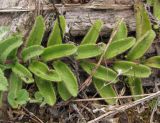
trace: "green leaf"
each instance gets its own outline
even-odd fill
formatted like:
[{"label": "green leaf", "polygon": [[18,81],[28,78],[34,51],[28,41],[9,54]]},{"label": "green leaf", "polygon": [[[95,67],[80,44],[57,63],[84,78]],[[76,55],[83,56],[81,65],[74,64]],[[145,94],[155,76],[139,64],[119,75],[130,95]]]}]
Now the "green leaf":
[{"label": "green leaf", "polygon": [[[128,82],[131,92],[132,96],[137,95],[143,95],[144,94],[142,84],[141,79],[132,77],[129,77]],[[141,99],[141,97],[133,97],[135,101],[136,100]]]},{"label": "green leaf", "polygon": [[154,0],[153,11],[154,16],[159,20],[160,20],[160,1],[158,0]]},{"label": "green leaf", "polygon": [[64,82],[63,81],[59,83],[58,84],[58,92],[61,97],[64,101],[66,101],[70,98],[72,97],[72,96],[67,89]]},{"label": "green leaf", "polygon": [[5,62],[8,56],[12,51],[20,46],[23,42],[22,41],[22,37],[19,35],[14,35],[16,36],[11,36],[8,38],[0,42],[0,52],[1,52],[0,56],[0,60],[3,64]]},{"label": "green leaf", "polygon": [[17,91],[21,89],[22,87],[22,82],[18,76],[12,72],[10,76],[9,83],[9,92],[14,94],[16,96],[17,95]]},{"label": "green leaf", "polygon": [[129,76],[140,78],[145,78],[149,77],[151,73],[151,69],[148,67],[144,65],[132,62],[126,61],[119,61],[115,62],[113,66],[116,71],[120,74],[124,75]]},{"label": "green leaf", "polygon": [[105,54],[104,58],[109,59],[114,57],[124,52],[130,48],[135,44],[135,38],[131,37],[127,37],[129,38],[126,38],[112,42],[109,46]]},{"label": "green leaf", "polygon": [[43,102],[43,98],[42,94],[38,91],[37,92],[36,91],[34,95],[36,102],[38,102],[42,103]]},{"label": "green leaf", "polygon": [[115,91],[112,86],[113,85],[106,85],[105,86],[106,82],[99,79],[95,79],[94,77],[93,82],[95,87],[97,91],[100,95],[102,98],[111,98],[113,99],[105,99],[105,100],[108,104],[112,105],[117,103],[117,99],[114,98],[114,100],[112,97],[117,97],[117,95]]},{"label": "green leaf", "polygon": [[76,97],[78,93],[78,85],[77,80],[75,76],[68,66],[64,63],[60,61],[57,61],[56,63],[55,61],[53,65],[55,69],[61,77],[63,82],[64,82],[64,84],[66,88],[72,96]]},{"label": "green leaf", "polygon": [[33,27],[29,35],[26,44],[27,42],[26,46],[28,47],[34,45],[40,45],[45,31],[45,24],[44,20],[42,16],[37,16],[35,23],[33,26]]},{"label": "green leaf", "polygon": [[8,94],[8,100],[9,104],[13,107],[11,108],[18,108],[18,107],[23,105],[26,104],[29,99],[29,92],[28,94],[27,90],[23,89],[19,90],[18,90],[15,96],[14,93],[10,92]]},{"label": "green leaf", "polygon": [[140,36],[142,36],[147,32],[152,29],[151,23],[147,12],[145,8],[144,7],[143,3],[141,2],[137,2],[135,6],[136,16],[136,38],[138,39],[142,37]]},{"label": "green leaf", "polygon": [[[117,73],[112,70],[112,69],[105,67],[101,65],[100,65],[97,70],[93,76],[98,79],[109,82],[113,82],[113,83],[117,82]],[[85,71],[89,74],[91,74],[92,70],[96,67],[96,64],[84,61],[83,61],[79,63],[81,64],[80,65],[84,70]]]},{"label": "green leaf", "polygon": [[145,65],[150,66],[148,67],[159,68],[160,70],[160,56],[155,56],[153,57],[152,57],[146,60]]},{"label": "green leaf", "polygon": [[18,63],[14,63],[16,64],[12,67],[12,71],[18,76],[26,83],[29,84],[34,82],[34,78],[33,80],[32,75],[30,71],[24,66]]},{"label": "green leaf", "polygon": [[41,79],[37,77],[35,79],[37,87],[38,87],[39,91],[44,98],[44,101],[49,105],[53,106],[56,102],[56,97],[55,92],[53,87],[52,82]]},{"label": "green leaf", "polygon": [[90,29],[83,39],[81,43],[82,44],[95,44],[99,36],[99,34],[103,26],[103,22],[100,20],[96,20],[95,22]]},{"label": "green leaf", "polygon": [[[58,17],[56,20],[52,31],[49,38],[47,46],[56,45],[57,44],[61,44],[65,33],[66,25],[66,21],[64,16],[59,16],[59,18],[60,24],[58,21]],[[62,33],[61,31],[62,28]]]},{"label": "green leaf", "polygon": [[42,46],[38,45],[34,45],[32,46],[31,46],[27,48],[25,48],[22,52],[22,57],[25,63],[28,59],[29,60],[42,54],[44,50],[44,48]]},{"label": "green leaf", "polygon": [[61,81],[61,79],[57,72],[52,69],[50,70],[46,64],[38,61],[36,61],[32,62],[29,66],[29,70],[37,76],[45,80],[52,81],[56,81],[54,82]]},{"label": "green leaf", "polygon": [[95,45],[97,44],[83,44],[85,45],[80,45],[78,48],[76,55],[76,57],[75,57],[77,60],[82,59],[90,58],[98,56],[102,54],[103,50],[103,48],[99,45],[101,44]]},{"label": "green leaf", "polygon": [[4,75],[3,71],[0,69],[0,91],[7,91],[8,89],[8,83],[7,79]]},{"label": "green leaf", "polygon": [[152,6],[153,5],[155,0],[147,0],[147,4],[151,5]]},{"label": "green leaf", "polygon": [[9,78],[10,83],[8,96],[8,100],[9,104],[13,107],[11,108],[18,108],[18,106],[20,106],[24,104],[26,104],[29,99],[29,95],[27,91],[24,89],[22,89],[22,82],[18,76],[16,74],[12,73],[10,76],[10,80]]},{"label": "green leaf", "polygon": [[118,30],[116,34],[112,40],[112,42],[115,41],[120,40],[126,38],[127,38],[128,32],[126,24],[123,20],[119,25]]},{"label": "green leaf", "polygon": [[132,60],[137,59],[143,56],[145,53],[150,47],[156,36],[155,32],[153,30],[149,30],[151,31],[148,31],[145,35],[140,38],[139,39],[131,49],[128,54],[127,57],[127,59]]},{"label": "green leaf", "polygon": [[5,39],[9,31],[9,27],[5,26],[0,26],[0,41],[4,39],[4,37]]},{"label": "green leaf", "polygon": [[60,58],[69,56],[73,54],[77,51],[77,47],[75,45],[71,44],[59,44],[61,45],[56,45],[45,48],[45,49],[41,56],[44,61],[49,61]]}]

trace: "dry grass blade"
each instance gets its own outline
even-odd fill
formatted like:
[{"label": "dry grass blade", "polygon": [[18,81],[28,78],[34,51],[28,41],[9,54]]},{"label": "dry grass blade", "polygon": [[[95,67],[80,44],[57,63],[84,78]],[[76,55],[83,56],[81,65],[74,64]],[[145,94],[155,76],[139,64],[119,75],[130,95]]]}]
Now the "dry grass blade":
[{"label": "dry grass blade", "polygon": [[92,78],[93,76],[96,72],[101,63],[108,48],[112,41],[118,30],[119,24],[124,20],[122,19],[116,24],[115,29],[114,31],[113,29],[113,32],[104,50],[104,51],[99,60],[95,67],[92,71],[90,75],[84,82],[81,86],[79,91],[80,93],[83,89],[84,90],[85,87],[90,85],[91,83]]},{"label": "dry grass blade", "polygon": [[131,103],[129,103],[125,105],[123,105],[118,108],[115,109],[117,110],[110,111],[92,120],[87,123],[94,123],[98,121],[99,121],[105,117],[110,117],[115,115],[121,112],[123,112],[128,109],[143,103],[148,101],[152,100],[152,99],[157,97],[160,96],[160,91],[157,92],[152,94],[148,96],[138,100]]}]

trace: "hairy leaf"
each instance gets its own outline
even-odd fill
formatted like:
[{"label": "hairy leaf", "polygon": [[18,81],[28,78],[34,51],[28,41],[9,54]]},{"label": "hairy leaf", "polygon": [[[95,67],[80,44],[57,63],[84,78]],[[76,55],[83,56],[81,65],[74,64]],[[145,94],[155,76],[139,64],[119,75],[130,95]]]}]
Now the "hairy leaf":
[{"label": "hairy leaf", "polygon": [[15,96],[14,93],[10,92],[8,94],[8,100],[9,104],[13,107],[11,108],[19,108],[17,107],[25,104],[26,104],[29,99],[29,92],[28,94],[27,90],[23,89],[19,90],[18,90]]},{"label": "hairy leaf", "polygon": [[126,24],[123,20],[119,25],[118,30],[116,34],[112,40],[112,42],[115,41],[120,40],[126,38],[127,38],[128,32],[126,25]]},{"label": "hairy leaf", "polygon": [[98,92],[102,98],[108,98],[110,99],[105,99],[105,100],[108,104],[112,105],[117,103],[117,99],[113,99],[112,97],[117,97],[117,95],[115,91],[112,86],[113,85],[106,85],[105,86],[106,82],[99,79],[95,79],[94,77],[93,82],[95,87]]},{"label": "hairy leaf", "polygon": [[53,106],[56,102],[56,95],[53,87],[52,82],[41,79],[37,77],[35,79],[37,87],[38,87],[39,91],[42,95],[44,97],[44,101],[49,105]]},{"label": "hairy leaf", "polygon": [[29,84],[34,82],[34,78],[33,80],[32,75],[30,71],[24,66],[21,64],[17,63],[12,67],[12,71],[22,79],[25,83]]},{"label": "hairy leaf", "polygon": [[108,59],[112,58],[124,52],[130,48],[135,44],[135,38],[131,37],[127,37],[129,38],[126,38],[112,42],[108,48],[106,52],[104,57],[107,59]]},{"label": "hairy leaf", "polygon": [[4,39],[7,35],[9,31],[9,27],[5,26],[0,26],[0,41]]},{"label": "hairy leaf", "polygon": [[136,14],[136,35],[137,39],[141,38],[141,36],[142,36],[147,32],[152,29],[150,20],[147,12],[145,8],[144,7],[143,3],[141,2],[137,2],[135,6]]},{"label": "hairy leaf", "polygon": [[154,0],[153,11],[155,17],[159,20],[160,20],[160,1],[158,0]]},{"label": "hairy leaf", "polygon": [[53,65],[55,69],[61,77],[63,82],[64,82],[64,84],[69,93],[73,96],[76,97],[78,93],[78,85],[77,80],[75,76],[68,66],[64,63],[60,61],[57,61],[56,63],[55,61]]},{"label": "hairy leaf", "polygon": [[56,45],[57,44],[61,44],[65,33],[66,25],[66,21],[64,17],[65,16],[59,16],[59,21],[58,18],[56,20],[52,31],[49,38],[47,46]]},{"label": "hairy leaf", "polygon": [[12,72],[10,76],[9,83],[10,83],[9,86],[9,92],[14,94],[16,96],[17,95],[17,91],[21,89],[22,87],[22,81],[17,75]]},{"label": "hairy leaf", "polygon": [[75,45],[71,44],[59,44],[61,45],[56,45],[45,48],[45,49],[41,56],[44,61],[49,61],[60,58],[69,56],[73,54],[77,51],[77,47]]},{"label": "hairy leaf", "polygon": [[99,36],[99,34],[103,26],[103,22],[100,20],[96,20],[95,22],[89,30],[88,32],[83,39],[81,43],[82,44],[95,44]]},{"label": "hairy leaf", "polygon": [[72,97],[72,96],[67,89],[64,82],[63,81],[59,83],[58,84],[58,92],[61,97],[64,101],[66,101],[70,98]]},{"label": "hairy leaf", "polygon": [[151,31],[148,31],[145,35],[140,38],[139,39],[131,49],[128,54],[127,57],[127,59],[132,60],[137,59],[143,56],[145,53],[149,48],[154,40],[154,39],[156,35],[154,31],[153,30],[149,30]]},{"label": "hairy leaf", "polygon": [[[132,96],[137,95],[143,95],[144,94],[141,80],[140,78],[129,77],[128,82],[131,92]],[[141,98],[142,97],[133,97],[135,101],[136,100],[137,100]]]},{"label": "hairy leaf", "polygon": [[160,70],[160,56],[154,56],[146,60],[145,65],[150,66],[148,67],[159,68]]},{"label": "hairy leaf", "polygon": [[16,36],[11,36],[8,38],[0,42],[0,52],[1,52],[0,56],[0,60],[3,64],[5,62],[8,56],[12,51],[20,46],[23,42],[22,41],[22,37],[19,35],[14,35]]},{"label": "hairy leaf", "polygon": [[25,48],[22,52],[22,57],[25,62],[28,60],[32,59],[33,58],[42,54],[44,50],[44,48],[42,46],[38,45],[34,45],[32,46],[31,46],[27,48]]},{"label": "hairy leaf", "polygon": [[[93,76],[98,79],[109,82],[113,82],[113,83],[117,82],[117,73],[112,70],[112,69],[105,67],[101,65],[100,65],[96,72]],[[92,70],[95,68],[96,64],[84,61],[83,60],[80,64],[83,69],[89,74],[91,74]]]},{"label": "hairy leaf", "polygon": [[0,91],[7,91],[8,89],[8,83],[7,79],[4,75],[3,71],[0,69]]},{"label": "hairy leaf", "polygon": [[82,59],[90,58],[98,56],[101,54],[102,54],[103,50],[103,49],[100,45],[99,43],[99,45],[93,44],[83,44],[85,45],[81,45],[79,46],[76,54],[76,58],[77,60]]},{"label": "hairy leaf", "polygon": [[144,78],[149,77],[151,73],[151,69],[148,67],[144,65],[135,63],[134,62],[124,61],[117,61],[116,63],[115,61],[113,68],[114,66],[114,68],[118,73],[123,75],[135,77],[140,78]]},{"label": "hairy leaf", "polygon": [[61,79],[57,72],[53,70],[50,70],[46,64],[38,61],[36,61],[32,62],[29,66],[29,70],[37,76],[45,80],[52,81],[56,81],[54,82],[61,81]]},{"label": "hairy leaf", "polygon": [[26,46],[28,47],[34,45],[40,45],[45,31],[45,24],[44,20],[42,16],[37,16],[35,23],[29,35],[26,44],[27,42]]}]

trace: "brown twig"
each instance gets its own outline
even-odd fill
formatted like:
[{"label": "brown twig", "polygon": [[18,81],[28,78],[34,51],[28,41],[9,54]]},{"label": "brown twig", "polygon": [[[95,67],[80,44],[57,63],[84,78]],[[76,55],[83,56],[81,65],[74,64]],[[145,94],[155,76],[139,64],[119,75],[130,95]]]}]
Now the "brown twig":
[{"label": "brown twig", "polygon": [[85,87],[90,85],[91,83],[92,78],[93,76],[96,72],[102,61],[106,51],[107,51],[108,48],[112,41],[118,30],[119,23],[120,24],[123,20],[122,18],[121,21],[120,21],[116,24],[115,29],[112,34],[105,48],[103,53],[100,58],[94,69],[92,71],[90,75],[84,82],[81,86],[79,91],[80,93],[83,89],[84,90]]},{"label": "brown twig", "polygon": [[148,96],[133,102],[119,107],[115,110],[114,111],[110,111],[92,120],[87,123],[94,123],[100,120],[105,117],[110,117],[122,112],[123,112],[128,109],[138,105],[141,104],[143,104],[145,102],[152,100],[152,99],[157,97],[160,96],[160,91],[157,92],[152,94]]}]

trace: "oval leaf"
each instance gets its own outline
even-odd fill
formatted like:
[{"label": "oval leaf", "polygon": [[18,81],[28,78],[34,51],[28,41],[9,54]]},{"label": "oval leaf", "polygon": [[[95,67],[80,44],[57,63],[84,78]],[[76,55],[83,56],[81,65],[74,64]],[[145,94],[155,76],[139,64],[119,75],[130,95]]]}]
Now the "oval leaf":
[{"label": "oval leaf", "polygon": [[133,46],[135,42],[135,38],[130,37],[128,38],[127,38],[120,40],[112,42],[109,46],[106,52],[104,57],[107,59],[113,58],[114,57],[124,52]]},{"label": "oval leaf", "polygon": [[135,4],[136,16],[136,36],[137,40],[142,37],[145,33],[152,29],[151,23],[149,18],[148,13],[144,7],[143,3],[142,2],[138,2]]},{"label": "oval leaf", "polygon": [[155,17],[159,20],[160,20],[160,1],[158,0],[154,0],[153,4],[154,2],[153,7],[153,13]]},{"label": "oval leaf", "polygon": [[[115,91],[111,85],[106,85],[105,86],[106,82],[99,79],[95,79],[94,77],[93,82],[95,87],[97,91],[100,95],[102,98],[107,98],[105,100],[108,104],[112,105],[117,103],[117,99],[113,98],[115,99],[111,99],[113,97],[117,97],[117,95]],[[109,99],[107,99],[108,97]]]},{"label": "oval leaf", "polygon": [[128,32],[126,24],[123,20],[119,25],[118,30],[116,34],[112,40],[112,42],[115,41],[120,40],[126,38],[127,38]]},{"label": "oval leaf", "polygon": [[61,97],[64,101],[66,101],[70,98],[72,97],[72,96],[67,89],[64,82],[60,82],[59,84],[58,82],[58,92]]},{"label": "oval leaf", "polygon": [[1,52],[0,56],[0,60],[3,64],[5,62],[8,56],[12,51],[20,46],[23,42],[22,41],[22,37],[19,35],[14,35],[16,36],[12,36],[0,42],[0,52]]},{"label": "oval leaf", "polygon": [[103,22],[100,20],[96,20],[94,24],[92,26],[88,32],[85,36],[81,43],[82,44],[95,44],[99,36],[99,34],[103,26]]},{"label": "oval leaf", "polygon": [[27,42],[26,46],[28,47],[34,45],[40,45],[45,31],[45,24],[44,20],[42,16],[37,16],[36,20],[32,29],[29,35],[26,44]]},{"label": "oval leaf", "polygon": [[151,73],[151,69],[150,68],[146,66],[141,64],[137,64],[133,62],[125,61],[117,61],[116,63],[115,61],[113,68],[114,66],[114,68],[118,73],[123,75],[135,77],[140,78],[144,78],[149,77]]},{"label": "oval leaf", "polygon": [[10,74],[9,85],[9,92],[14,94],[16,96],[18,89],[19,91],[22,87],[22,82],[18,76],[12,72],[11,76]]},{"label": "oval leaf", "polygon": [[41,79],[37,77],[35,79],[37,87],[38,87],[39,91],[44,98],[44,101],[49,105],[53,106],[56,102],[56,95],[53,87],[52,82]]},{"label": "oval leaf", "polygon": [[29,60],[42,54],[44,50],[44,48],[42,46],[38,45],[34,45],[32,46],[31,46],[27,48],[25,48],[22,52],[22,57],[25,63],[28,59]]},{"label": "oval leaf", "polygon": [[[93,76],[98,79],[109,82],[113,82],[113,83],[117,82],[117,78],[116,80],[117,76],[117,73],[112,70],[112,69],[105,67],[101,65],[100,65],[96,72]],[[83,62],[80,63],[81,67],[89,74],[91,74],[92,70],[95,68],[96,64],[83,61]]]},{"label": "oval leaf", "polygon": [[61,79],[59,75],[58,75],[56,71],[52,70],[49,70],[48,66],[47,65],[43,63],[38,61],[36,61],[32,62],[29,66],[29,70],[37,76],[45,80],[52,81],[56,81],[54,82],[61,81]]},{"label": "oval leaf", "polygon": [[0,69],[0,91],[7,91],[8,89],[8,83],[7,79],[4,75],[3,71]]},{"label": "oval leaf", "polygon": [[18,76],[26,83],[29,84],[34,82],[34,78],[33,80],[32,75],[30,71],[24,66],[18,63],[17,63],[12,67],[12,71]]},{"label": "oval leaf", "polygon": [[155,56],[153,57],[152,57],[146,60],[145,65],[150,66],[148,67],[159,68],[160,70],[160,56]]},{"label": "oval leaf", "polygon": [[102,54],[103,50],[100,45],[92,44],[83,44],[85,45],[80,45],[78,48],[76,55],[76,58],[77,60],[82,59],[90,58],[98,56]]},{"label": "oval leaf", "polygon": [[149,31],[143,36],[138,40],[129,52],[127,56],[127,59],[132,60],[137,59],[143,56],[145,53],[149,48],[154,40],[154,39],[156,35],[154,31],[152,30]]},{"label": "oval leaf", "polygon": [[76,97],[78,93],[78,85],[77,80],[73,73],[68,66],[64,63],[60,61],[58,61],[53,64],[53,65],[55,69],[61,77],[63,82],[64,82],[64,84],[69,93],[73,96]]},{"label": "oval leaf", "polygon": [[61,44],[65,33],[66,25],[66,21],[64,17],[65,16],[59,16],[59,21],[58,18],[56,20],[54,24],[54,26],[49,38],[47,46],[56,45],[57,44]]},{"label": "oval leaf", "polygon": [[8,100],[9,104],[13,107],[11,108],[18,108],[18,107],[23,105],[26,104],[29,99],[29,92],[28,94],[27,90],[23,89],[19,90],[18,90],[15,96],[14,93],[10,92],[8,94]]},{"label": "oval leaf", "polygon": [[[141,80],[142,79],[131,77],[128,78],[128,82],[131,92],[132,96],[137,95],[143,95],[144,94]],[[140,99],[143,97],[133,97],[135,101],[136,100]]]},{"label": "oval leaf", "polygon": [[4,39],[7,35],[9,31],[9,27],[5,26],[0,26],[0,41]]},{"label": "oval leaf", "polygon": [[77,51],[77,47],[75,45],[71,44],[59,44],[61,45],[56,45],[45,48],[45,49],[41,56],[44,61],[49,61],[60,58],[69,56],[73,54]]}]

